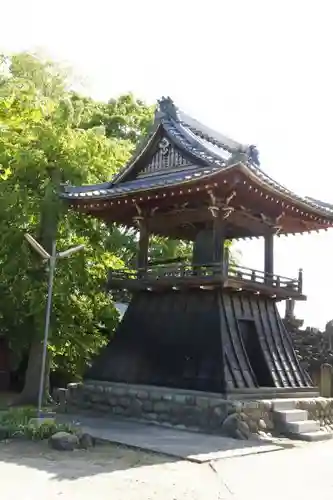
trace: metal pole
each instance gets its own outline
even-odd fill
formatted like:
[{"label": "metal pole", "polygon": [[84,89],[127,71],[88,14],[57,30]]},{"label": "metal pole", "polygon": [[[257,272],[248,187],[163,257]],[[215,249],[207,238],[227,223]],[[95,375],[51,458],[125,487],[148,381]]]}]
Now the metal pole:
[{"label": "metal pole", "polygon": [[49,269],[48,292],[45,319],[44,338],[43,343],[42,366],[41,365],[40,381],[38,397],[38,417],[41,417],[43,400],[44,389],[45,383],[45,372],[47,353],[49,330],[50,320],[52,301],[53,283],[54,279],[54,274],[56,263],[56,243],[55,240],[52,244],[52,251],[51,256],[49,260]]}]

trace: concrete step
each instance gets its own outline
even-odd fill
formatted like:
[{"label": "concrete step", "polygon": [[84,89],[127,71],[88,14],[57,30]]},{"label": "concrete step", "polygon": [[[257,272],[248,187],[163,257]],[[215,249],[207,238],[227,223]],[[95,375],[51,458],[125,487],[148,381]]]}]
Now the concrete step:
[{"label": "concrete step", "polygon": [[323,441],[328,440],[333,438],[333,433],[328,432],[320,430],[319,431],[311,432],[298,433],[286,432],[284,434],[286,437],[295,440],[300,440],[310,442]]},{"label": "concrete step", "polygon": [[285,430],[288,432],[295,433],[295,434],[316,432],[320,430],[320,423],[316,421],[312,420],[304,420],[306,421],[286,422],[284,425]]},{"label": "concrete step", "polygon": [[278,422],[284,423],[293,422],[297,422],[304,421],[308,419],[308,412],[305,410],[293,409],[289,409],[291,410],[275,410],[274,413],[274,418]]},{"label": "concrete step", "polygon": [[284,399],[280,398],[282,399],[273,399],[272,402],[272,407],[274,411],[292,410],[296,408],[296,400],[294,399]]}]

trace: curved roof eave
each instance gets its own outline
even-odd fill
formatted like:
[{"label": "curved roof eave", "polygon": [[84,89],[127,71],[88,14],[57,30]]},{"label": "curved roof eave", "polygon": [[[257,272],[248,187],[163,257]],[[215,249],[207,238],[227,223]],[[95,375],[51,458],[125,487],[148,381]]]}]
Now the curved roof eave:
[{"label": "curved roof eave", "polygon": [[[276,195],[285,197],[291,203],[296,203],[300,205],[305,209],[309,211],[313,211],[320,214],[333,219],[333,206],[329,204],[307,197],[302,197],[297,195],[287,188],[273,180],[260,169],[250,164],[238,163],[240,169],[251,179],[262,187],[268,189]],[[260,173],[258,176],[258,170]]]},{"label": "curved roof eave", "polygon": [[333,206],[308,198],[303,198],[296,195],[288,189],[272,180],[268,183],[265,175],[259,176],[255,168],[251,165],[238,161],[224,166],[211,165],[207,167],[203,167],[199,170],[185,170],[182,172],[175,172],[162,178],[155,178],[143,179],[126,182],[122,184],[114,184],[106,183],[97,185],[77,187],[72,187],[60,195],[64,198],[70,200],[107,200],[116,197],[139,193],[164,188],[171,188],[179,185],[191,183],[203,179],[208,179],[217,175],[223,172],[229,172],[233,169],[239,169],[255,184],[263,188],[268,190],[277,196],[282,197],[292,203],[297,203],[305,210],[311,211],[323,216],[333,219]]}]

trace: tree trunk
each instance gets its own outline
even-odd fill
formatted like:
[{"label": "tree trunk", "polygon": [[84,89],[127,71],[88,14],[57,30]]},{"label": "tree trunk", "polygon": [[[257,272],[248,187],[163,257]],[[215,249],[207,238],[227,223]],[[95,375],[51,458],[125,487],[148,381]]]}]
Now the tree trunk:
[{"label": "tree trunk", "polygon": [[[30,405],[37,406],[38,402],[38,398],[41,372],[43,349],[43,342],[39,339],[33,339],[33,340],[30,346],[28,364],[25,376],[25,380],[24,387],[21,393],[15,401],[15,405]],[[45,373],[44,398],[43,405],[47,402],[50,397],[49,394],[49,380],[50,368],[49,355],[46,360]]]},{"label": "tree trunk", "polygon": [[[51,164],[49,169],[50,181],[46,188],[44,197],[41,203],[41,217],[38,238],[41,245],[51,254],[53,242],[56,241],[57,230],[60,213],[60,199],[58,193],[58,189],[60,181],[60,171]],[[31,322],[31,330],[32,340],[30,345],[28,365],[25,377],[25,382],[23,390],[17,399],[17,404],[26,404],[37,405],[42,364],[43,348],[43,337],[42,332],[45,319],[42,321],[35,321],[32,317]],[[50,358],[48,353],[45,365],[45,370],[43,403],[51,400],[49,392]],[[45,271],[36,275],[36,280],[40,282],[45,281],[46,275]]]}]

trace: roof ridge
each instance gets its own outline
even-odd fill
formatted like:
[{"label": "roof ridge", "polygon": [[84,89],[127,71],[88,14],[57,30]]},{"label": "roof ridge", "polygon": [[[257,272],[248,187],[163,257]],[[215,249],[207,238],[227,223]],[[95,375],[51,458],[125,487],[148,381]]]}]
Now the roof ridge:
[{"label": "roof ridge", "polygon": [[155,115],[155,119],[161,118],[166,116],[170,117],[184,127],[188,128],[193,134],[209,142],[214,145],[223,149],[231,153],[245,153],[249,158],[252,163],[258,167],[260,166],[259,153],[255,145],[249,144],[244,144],[234,140],[207,126],[178,108],[170,96],[164,97],[158,100],[158,107]]}]

